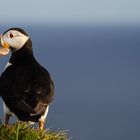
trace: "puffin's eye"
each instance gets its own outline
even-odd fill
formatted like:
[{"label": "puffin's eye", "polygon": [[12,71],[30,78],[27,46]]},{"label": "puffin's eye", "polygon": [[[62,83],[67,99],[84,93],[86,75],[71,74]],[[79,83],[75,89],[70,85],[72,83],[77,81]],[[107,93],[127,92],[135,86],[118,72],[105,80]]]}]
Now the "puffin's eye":
[{"label": "puffin's eye", "polygon": [[13,38],[14,36],[11,32],[10,34],[10,38]]}]

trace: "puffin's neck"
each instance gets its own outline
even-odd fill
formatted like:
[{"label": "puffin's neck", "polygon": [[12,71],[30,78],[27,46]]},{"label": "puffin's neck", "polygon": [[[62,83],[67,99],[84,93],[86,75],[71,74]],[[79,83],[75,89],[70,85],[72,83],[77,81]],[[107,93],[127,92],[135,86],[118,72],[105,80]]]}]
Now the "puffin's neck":
[{"label": "puffin's neck", "polygon": [[32,45],[30,40],[28,40],[22,48],[16,51],[12,52],[11,58],[10,58],[9,62],[13,64],[20,64],[25,63],[23,64],[27,63],[31,63],[29,62],[32,61],[34,58],[33,54]]}]

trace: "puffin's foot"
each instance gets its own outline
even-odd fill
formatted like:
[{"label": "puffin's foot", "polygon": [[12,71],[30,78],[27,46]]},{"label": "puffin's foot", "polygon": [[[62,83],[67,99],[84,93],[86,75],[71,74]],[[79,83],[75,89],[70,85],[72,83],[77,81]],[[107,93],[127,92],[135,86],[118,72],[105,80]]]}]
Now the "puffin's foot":
[{"label": "puffin's foot", "polygon": [[44,121],[40,121],[38,122],[39,128],[39,129],[41,132],[44,128],[44,123],[45,125]]}]

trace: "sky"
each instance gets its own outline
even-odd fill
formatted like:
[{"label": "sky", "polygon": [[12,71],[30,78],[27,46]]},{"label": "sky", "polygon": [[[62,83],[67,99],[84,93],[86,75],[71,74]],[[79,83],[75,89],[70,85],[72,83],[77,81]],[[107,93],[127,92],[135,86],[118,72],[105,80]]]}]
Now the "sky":
[{"label": "sky", "polygon": [[14,22],[25,23],[40,24],[38,23],[44,24],[48,23],[49,24],[140,24],[140,0],[37,0],[39,1],[31,0],[14,0],[10,1],[6,0],[0,0],[1,5],[0,8],[0,19],[1,17],[0,23]]}]

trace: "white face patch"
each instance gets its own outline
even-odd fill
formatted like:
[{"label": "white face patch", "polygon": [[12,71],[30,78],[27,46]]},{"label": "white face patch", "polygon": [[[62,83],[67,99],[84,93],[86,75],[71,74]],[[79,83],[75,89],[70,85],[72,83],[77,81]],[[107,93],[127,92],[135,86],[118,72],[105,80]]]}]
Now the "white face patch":
[{"label": "white face patch", "polygon": [[7,43],[12,47],[16,50],[15,51],[21,48],[22,48],[29,38],[29,37],[25,35],[18,31],[14,30],[10,30],[7,32],[3,35],[2,34],[1,41],[2,45],[3,43]]}]

